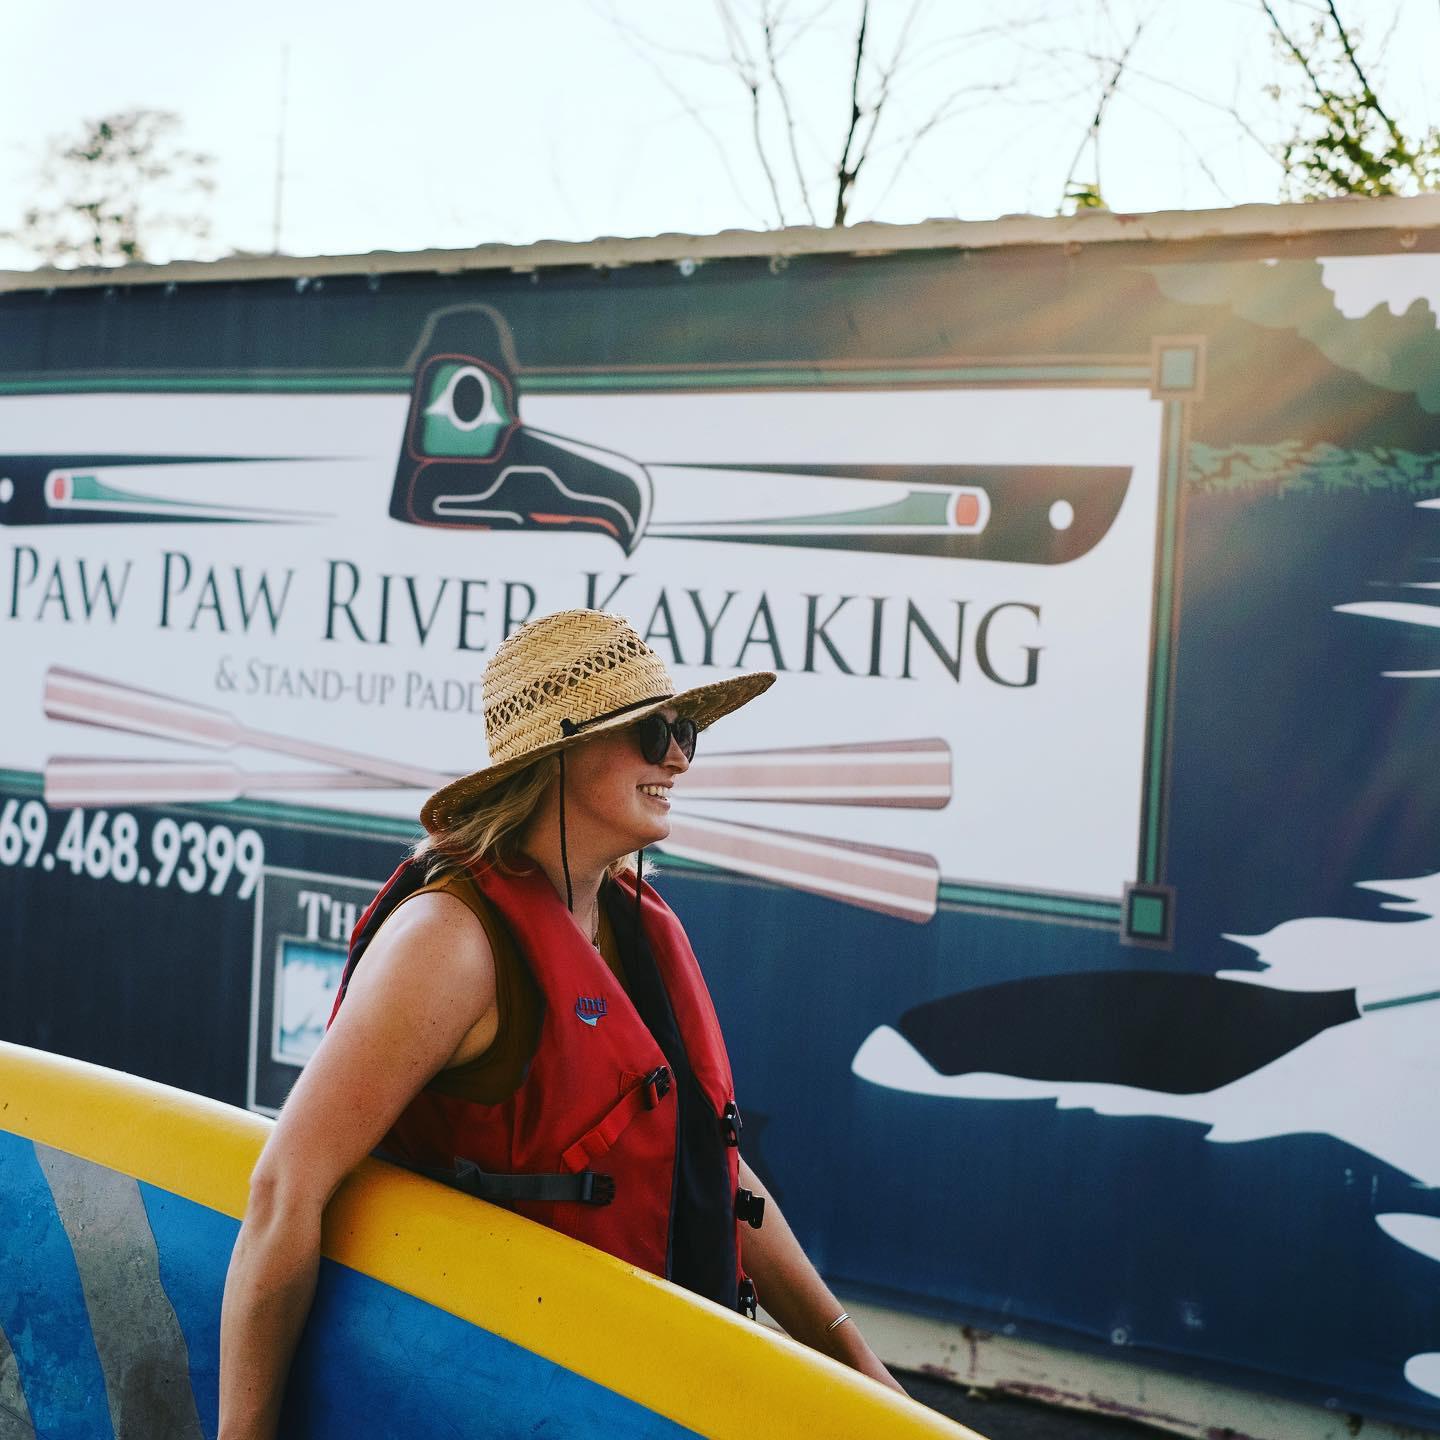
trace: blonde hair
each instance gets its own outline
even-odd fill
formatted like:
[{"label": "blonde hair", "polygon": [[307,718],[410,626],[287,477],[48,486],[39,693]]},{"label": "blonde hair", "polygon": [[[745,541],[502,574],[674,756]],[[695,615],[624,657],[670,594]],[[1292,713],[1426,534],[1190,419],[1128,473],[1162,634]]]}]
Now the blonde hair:
[{"label": "blonde hair", "polygon": [[[540,759],[491,787],[441,828],[426,834],[412,847],[411,856],[423,864],[427,883],[486,862],[507,873],[514,873],[521,855],[520,842],[523,832],[550,787],[560,776],[559,756],[554,754]],[[625,854],[606,867],[611,878],[634,867],[634,856]]]}]

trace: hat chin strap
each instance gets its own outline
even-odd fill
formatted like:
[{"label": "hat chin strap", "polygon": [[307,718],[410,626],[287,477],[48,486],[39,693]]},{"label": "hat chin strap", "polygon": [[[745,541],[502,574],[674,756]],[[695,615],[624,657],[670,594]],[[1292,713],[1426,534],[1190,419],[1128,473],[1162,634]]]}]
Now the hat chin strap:
[{"label": "hat chin strap", "polygon": [[643,863],[646,848],[642,846],[637,853],[636,858],[635,891],[635,909],[634,954],[638,955],[639,947],[641,940]]},{"label": "hat chin strap", "polygon": [[[562,869],[565,881],[567,910],[573,915],[573,888],[568,862],[565,816],[565,755],[563,749],[559,753],[559,829]],[[637,955],[640,941],[642,910],[642,884],[645,847],[641,846],[636,855],[635,925],[634,948]]]},{"label": "hat chin strap", "polygon": [[562,867],[565,881],[567,910],[573,914],[573,889],[568,860],[565,815],[565,785],[566,775],[564,750],[559,751],[559,832]]},{"label": "hat chin strap", "polygon": [[603,723],[635,710],[657,704],[662,704],[673,697],[672,692],[659,696],[654,696],[640,699],[578,722],[565,717],[559,721],[562,737],[569,738],[579,734],[587,727]]}]

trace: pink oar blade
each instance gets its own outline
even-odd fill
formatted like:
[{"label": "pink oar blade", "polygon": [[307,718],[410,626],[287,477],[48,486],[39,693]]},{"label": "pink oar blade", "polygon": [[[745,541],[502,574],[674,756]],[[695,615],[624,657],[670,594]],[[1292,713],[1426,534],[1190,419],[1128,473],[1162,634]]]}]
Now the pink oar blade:
[{"label": "pink oar blade", "polygon": [[88,808],[199,803],[223,803],[250,796],[303,791],[396,789],[390,782],[348,772],[246,772],[223,761],[111,760],[82,757],[54,757],[47,763],[44,774],[45,803],[55,808]]},{"label": "pink oar blade", "polygon": [[52,667],[45,676],[44,709],[48,718],[126,731],[151,737],[223,749],[243,746],[305,759],[410,788],[434,791],[455,777],[380,756],[367,755],[323,743],[247,727],[228,714],[212,708],[62,667]]},{"label": "pink oar blade", "polygon": [[688,772],[676,780],[676,798],[684,800],[737,800],[781,803],[939,809],[948,805],[952,795],[952,753],[942,738],[772,750],[697,756]]},{"label": "pink oar blade", "polygon": [[882,848],[706,818],[672,815],[670,836],[656,847],[664,852],[920,923],[930,920],[937,910],[939,873],[935,858],[919,853]]},{"label": "pink oar blade", "polygon": [[47,718],[124,731],[226,750],[237,742],[240,728],[234,718],[221,711],[54,665],[46,673],[42,700]]}]

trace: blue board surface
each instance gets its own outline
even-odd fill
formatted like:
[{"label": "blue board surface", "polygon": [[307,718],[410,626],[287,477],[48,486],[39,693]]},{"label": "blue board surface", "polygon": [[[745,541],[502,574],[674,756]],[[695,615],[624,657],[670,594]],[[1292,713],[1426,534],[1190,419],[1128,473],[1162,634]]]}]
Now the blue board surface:
[{"label": "blue board surface", "polygon": [[[327,1259],[322,1262],[316,1303],[293,1370],[280,1434],[310,1440],[349,1437],[484,1435],[498,1437],[623,1436],[644,1440],[672,1440],[695,1433],[571,1371],[384,1283]],[[0,1131],[0,1324],[15,1355],[20,1386],[39,1440],[100,1440],[114,1435],[103,1370],[75,1257],[32,1141]],[[195,1403],[206,1440],[218,1431],[219,1307],[237,1221],[148,1183],[139,1188],[159,1258],[161,1283],[184,1336]]]}]

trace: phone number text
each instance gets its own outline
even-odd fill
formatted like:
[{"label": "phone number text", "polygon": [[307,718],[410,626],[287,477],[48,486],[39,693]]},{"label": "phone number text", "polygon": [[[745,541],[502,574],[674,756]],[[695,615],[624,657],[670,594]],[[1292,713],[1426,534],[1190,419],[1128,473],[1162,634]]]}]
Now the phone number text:
[{"label": "phone number text", "polygon": [[[253,895],[264,861],[263,841],[256,831],[162,817],[146,829],[130,812],[74,809],[53,815],[41,801],[11,799],[0,810],[0,865],[52,871],[66,865],[74,875],[165,888],[174,885],[186,893],[220,895],[234,878],[239,882],[236,898],[243,900]],[[58,838],[50,849],[51,835],[58,832]]]}]

